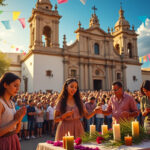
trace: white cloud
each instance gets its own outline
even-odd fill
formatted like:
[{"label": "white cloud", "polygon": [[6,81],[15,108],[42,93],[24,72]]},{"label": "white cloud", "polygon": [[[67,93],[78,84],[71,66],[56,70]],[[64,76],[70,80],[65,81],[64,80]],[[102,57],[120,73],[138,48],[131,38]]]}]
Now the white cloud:
[{"label": "white cloud", "polygon": [[[0,26],[0,51],[5,52],[16,53],[20,53],[20,50],[24,50],[25,51],[27,49],[24,45],[18,44],[17,39],[15,33],[17,32],[13,29],[15,28],[8,29],[10,30],[5,29],[5,28],[1,23]],[[18,52],[17,50],[16,52],[16,48],[19,48]]]},{"label": "white cloud", "polygon": [[73,42],[73,40],[72,40],[66,44],[68,45],[69,47]]},{"label": "white cloud", "polygon": [[137,30],[137,34],[139,34],[138,39],[138,52],[139,56],[143,56],[149,53],[150,53],[150,19],[147,18],[145,22],[145,27],[143,22]]}]

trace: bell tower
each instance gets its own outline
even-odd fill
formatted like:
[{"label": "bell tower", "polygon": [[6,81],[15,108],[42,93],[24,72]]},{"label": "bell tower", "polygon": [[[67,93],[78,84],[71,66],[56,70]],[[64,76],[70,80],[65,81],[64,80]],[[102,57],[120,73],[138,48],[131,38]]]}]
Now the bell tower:
[{"label": "bell tower", "polygon": [[51,0],[38,0],[36,4],[36,9],[35,7],[32,11],[32,14],[28,21],[30,24],[30,43],[29,48],[32,50],[43,50],[49,48],[59,48],[59,21],[61,17],[58,13],[57,9],[57,5],[56,4],[54,10],[52,10],[52,6],[53,7],[50,1]]}]

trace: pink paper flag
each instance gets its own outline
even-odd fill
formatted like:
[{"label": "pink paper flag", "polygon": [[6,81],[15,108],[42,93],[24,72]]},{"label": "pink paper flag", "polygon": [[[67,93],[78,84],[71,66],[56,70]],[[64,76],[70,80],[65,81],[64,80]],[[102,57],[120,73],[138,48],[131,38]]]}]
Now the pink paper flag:
[{"label": "pink paper flag", "polygon": [[150,54],[148,54],[149,62],[150,60]]},{"label": "pink paper flag", "polygon": [[25,24],[25,18],[20,18],[18,19],[21,24],[24,29],[26,25]]},{"label": "pink paper flag", "polygon": [[58,4],[64,3],[68,2],[68,0],[57,0]]},{"label": "pink paper flag", "polygon": [[20,50],[18,49],[20,48],[16,48],[16,51]]},{"label": "pink paper flag", "polygon": [[80,0],[82,4],[84,4],[85,6],[86,0]]}]

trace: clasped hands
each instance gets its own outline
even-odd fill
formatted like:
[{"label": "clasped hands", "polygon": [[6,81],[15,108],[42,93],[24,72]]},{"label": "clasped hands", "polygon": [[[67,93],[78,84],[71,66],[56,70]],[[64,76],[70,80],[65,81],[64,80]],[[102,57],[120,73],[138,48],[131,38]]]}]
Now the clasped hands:
[{"label": "clasped hands", "polygon": [[17,123],[21,122],[21,121],[26,113],[26,107],[23,107],[21,108],[16,112],[14,116],[14,120],[18,122]]}]

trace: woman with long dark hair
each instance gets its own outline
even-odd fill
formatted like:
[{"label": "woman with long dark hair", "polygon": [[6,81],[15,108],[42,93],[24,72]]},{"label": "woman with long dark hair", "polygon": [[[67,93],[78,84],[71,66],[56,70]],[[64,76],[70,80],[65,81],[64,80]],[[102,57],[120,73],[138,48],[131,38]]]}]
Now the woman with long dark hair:
[{"label": "woman with long dark hair", "polygon": [[58,100],[58,103],[57,103],[54,115],[54,119],[56,123],[59,122],[58,126],[57,127],[55,139],[56,141],[58,140],[62,140],[62,137],[66,135],[64,134],[68,134],[68,130],[70,133],[70,135],[72,135],[76,138],[81,136],[82,134],[83,136],[84,130],[82,124],[80,120],[82,117],[86,117],[88,119],[95,115],[98,109],[96,109],[90,114],[89,115],[81,99],[79,90],[78,83],[76,79],[67,79],[59,96],[57,100]]},{"label": "woman with long dark hair", "polygon": [[142,115],[145,117],[144,122],[144,126],[146,130],[146,131],[150,133],[150,80],[145,80],[142,84],[141,88],[141,92],[143,96],[141,100],[140,106],[141,108]]},{"label": "woman with long dark hair", "polygon": [[20,78],[16,75],[12,73],[6,73],[1,77],[0,82],[0,150],[19,150],[21,149],[19,140],[17,134],[20,131],[21,127],[21,121],[26,112],[26,108],[24,107],[23,107],[16,112],[14,103],[13,102],[11,99],[11,97],[16,95],[19,89],[20,85]]}]

